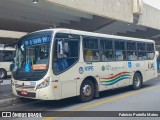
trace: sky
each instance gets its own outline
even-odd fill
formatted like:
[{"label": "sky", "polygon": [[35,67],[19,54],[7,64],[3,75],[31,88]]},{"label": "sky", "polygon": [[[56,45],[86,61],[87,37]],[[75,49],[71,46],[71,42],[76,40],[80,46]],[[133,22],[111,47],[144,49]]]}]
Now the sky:
[{"label": "sky", "polygon": [[160,9],[160,0],[143,0],[144,2],[158,9]]}]

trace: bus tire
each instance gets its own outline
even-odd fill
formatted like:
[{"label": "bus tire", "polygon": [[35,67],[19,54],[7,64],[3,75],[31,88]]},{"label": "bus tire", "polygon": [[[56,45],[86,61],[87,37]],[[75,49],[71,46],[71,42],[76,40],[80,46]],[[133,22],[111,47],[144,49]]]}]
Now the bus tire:
[{"label": "bus tire", "polygon": [[6,70],[2,69],[0,69],[0,79],[2,79],[6,78],[7,74]]},{"label": "bus tire", "polygon": [[90,80],[85,80],[82,84],[80,90],[80,101],[83,102],[87,102],[92,100],[94,96],[95,93],[94,86],[93,82]]},{"label": "bus tire", "polygon": [[133,83],[132,88],[135,90],[137,90],[141,88],[142,86],[142,78],[140,74],[136,72],[133,77]]}]

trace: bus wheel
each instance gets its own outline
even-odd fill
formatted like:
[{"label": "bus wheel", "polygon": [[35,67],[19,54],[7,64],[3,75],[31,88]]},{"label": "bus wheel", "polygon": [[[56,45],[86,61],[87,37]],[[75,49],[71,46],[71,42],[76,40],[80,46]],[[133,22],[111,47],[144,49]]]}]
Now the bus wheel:
[{"label": "bus wheel", "polygon": [[80,89],[80,100],[83,102],[87,102],[93,99],[95,93],[94,86],[93,82],[89,80],[87,80],[83,82]]},{"label": "bus wheel", "polygon": [[133,87],[132,85],[133,89],[135,89],[136,90],[141,88],[142,84],[142,78],[140,74],[139,73],[135,73],[133,77]]},{"label": "bus wheel", "polygon": [[0,69],[0,79],[2,79],[6,78],[7,74],[7,73],[4,69]]}]

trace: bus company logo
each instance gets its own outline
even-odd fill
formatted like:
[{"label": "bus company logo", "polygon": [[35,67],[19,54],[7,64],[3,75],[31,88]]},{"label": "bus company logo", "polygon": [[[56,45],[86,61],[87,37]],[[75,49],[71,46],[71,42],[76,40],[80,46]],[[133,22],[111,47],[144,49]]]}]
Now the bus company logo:
[{"label": "bus company logo", "polygon": [[110,66],[112,65],[107,64],[109,65],[102,65],[101,70],[102,68],[102,71],[108,70],[112,70],[112,68],[115,69],[112,67]]},{"label": "bus company logo", "polygon": [[154,63],[148,63],[148,69],[154,69]]},{"label": "bus company logo", "polygon": [[136,67],[140,67],[140,63],[136,63],[135,65]]},{"label": "bus company logo", "polygon": [[112,66],[108,64],[109,65],[102,65],[101,70],[104,71],[109,71],[107,70],[115,71],[125,69],[125,67],[123,66]]},{"label": "bus company logo", "polygon": [[83,67],[80,67],[79,69],[79,73],[82,74],[83,74],[84,70]]},{"label": "bus company logo", "polygon": [[132,68],[132,62],[128,62],[128,68]]},{"label": "bus company logo", "polygon": [[84,67],[85,71],[94,71],[94,67],[92,66],[86,66]]}]

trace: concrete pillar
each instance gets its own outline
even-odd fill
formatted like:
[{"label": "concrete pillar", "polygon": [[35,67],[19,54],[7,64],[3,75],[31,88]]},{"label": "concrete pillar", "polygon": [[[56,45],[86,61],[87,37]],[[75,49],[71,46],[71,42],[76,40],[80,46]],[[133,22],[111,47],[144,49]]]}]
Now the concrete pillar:
[{"label": "concrete pillar", "polygon": [[129,23],[132,23],[133,21],[133,1],[131,0],[46,0],[52,2],[56,4],[62,5],[62,6],[71,8],[79,11],[84,12],[95,15],[112,19],[122,21]]},{"label": "concrete pillar", "polygon": [[138,25],[141,25],[149,27],[156,29],[160,29],[160,21],[159,23],[160,17],[160,10],[157,9],[145,3],[143,3],[143,5],[142,14],[139,16]]}]

